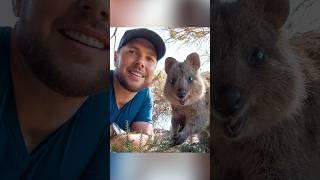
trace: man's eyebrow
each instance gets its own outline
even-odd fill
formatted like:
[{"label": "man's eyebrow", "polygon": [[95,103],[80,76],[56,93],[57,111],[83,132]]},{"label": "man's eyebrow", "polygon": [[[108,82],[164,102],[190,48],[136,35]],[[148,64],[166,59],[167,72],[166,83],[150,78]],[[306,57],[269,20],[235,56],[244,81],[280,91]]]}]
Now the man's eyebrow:
[{"label": "man's eyebrow", "polygon": [[156,53],[152,52],[153,51],[148,51],[147,53],[148,55],[153,57],[156,58]]},{"label": "man's eyebrow", "polygon": [[[151,50],[148,49],[150,48],[145,48],[147,49],[146,52],[149,56],[154,56],[156,59],[156,55],[157,56],[155,52]],[[127,47],[132,48],[136,50],[138,50],[140,49],[136,46],[134,45],[130,45]]]}]

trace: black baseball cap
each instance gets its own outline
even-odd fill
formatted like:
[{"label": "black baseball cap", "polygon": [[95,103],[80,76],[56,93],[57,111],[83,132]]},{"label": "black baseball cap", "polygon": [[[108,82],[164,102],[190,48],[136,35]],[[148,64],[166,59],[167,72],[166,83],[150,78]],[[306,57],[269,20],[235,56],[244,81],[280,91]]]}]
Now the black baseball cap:
[{"label": "black baseball cap", "polygon": [[142,38],[148,40],[155,48],[157,56],[157,60],[161,59],[164,55],[166,51],[165,43],[164,42],[160,36],[156,33],[155,32],[145,28],[137,28],[139,29],[135,29],[127,30],[124,34],[121,39],[118,47],[118,51],[125,45],[130,41],[137,38]]}]

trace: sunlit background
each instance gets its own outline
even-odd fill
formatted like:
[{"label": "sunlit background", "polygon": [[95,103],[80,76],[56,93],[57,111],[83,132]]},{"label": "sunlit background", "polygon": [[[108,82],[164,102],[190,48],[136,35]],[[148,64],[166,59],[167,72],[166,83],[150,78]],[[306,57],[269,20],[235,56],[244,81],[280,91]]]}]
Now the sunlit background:
[{"label": "sunlit background", "polygon": [[209,26],[210,16],[209,9],[210,11],[210,0],[110,0],[111,26],[114,27],[119,27],[146,26],[151,27],[174,26],[178,27],[187,26]]},{"label": "sunlit background", "polygon": [[[157,27],[146,27],[149,29],[159,34],[165,42],[166,48],[166,53],[163,58],[159,60],[157,65],[157,69],[164,69],[164,62],[167,57],[173,57],[179,61],[184,61],[187,56],[188,55],[193,52],[197,52],[200,56],[201,60],[201,71],[210,71],[210,65],[209,61],[210,55],[210,27],[191,27],[179,28]],[[114,69],[114,51],[116,51],[118,47],[119,42],[125,31],[135,28],[143,28],[141,27],[111,27],[110,30],[110,69]],[[198,38],[192,36],[190,42],[186,42],[187,39],[175,38],[171,38],[170,34],[174,29],[174,32],[189,33],[184,31],[190,30],[196,33],[198,32],[204,35]]]}]

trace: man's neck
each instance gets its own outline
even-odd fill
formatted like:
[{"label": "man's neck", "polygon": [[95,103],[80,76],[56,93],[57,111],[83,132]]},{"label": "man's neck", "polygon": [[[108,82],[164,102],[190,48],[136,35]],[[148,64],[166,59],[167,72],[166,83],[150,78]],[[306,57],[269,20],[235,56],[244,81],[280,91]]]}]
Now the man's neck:
[{"label": "man's neck", "polygon": [[119,109],[123,107],[126,103],[133,99],[133,97],[138,93],[136,92],[131,92],[124,88],[120,83],[118,79],[113,72],[113,84],[115,96],[116,102]]},{"label": "man's neck", "polygon": [[46,86],[44,83],[37,79],[27,66],[23,57],[18,51],[14,39],[12,39],[11,58],[11,71],[17,110],[20,126],[27,150],[30,152],[51,133],[60,127],[72,117],[85,101],[87,97],[76,98],[66,97],[62,96]]}]

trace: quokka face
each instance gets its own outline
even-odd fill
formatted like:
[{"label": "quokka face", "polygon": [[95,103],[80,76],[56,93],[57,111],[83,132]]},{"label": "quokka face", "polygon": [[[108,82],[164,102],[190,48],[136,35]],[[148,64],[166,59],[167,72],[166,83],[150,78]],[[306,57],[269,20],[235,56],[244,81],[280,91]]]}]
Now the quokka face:
[{"label": "quokka face", "polygon": [[200,60],[198,54],[193,53],[188,56],[184,62],[179,62],[171,57],[167,58],[165,64],[165,70],[167,74],[167,78],[165,83],[164,92],[165,97],[169,100],[171,104],[178,106],[186,106],[191,104],[197,100],[204,96],[205,90],[204,83],[198,71],[200,67]]},{"label": "quokka face", "polygon": [[217,129],[222,135],[234,140],[246,137],[255,137],[267,130],[272,126],[291,116],[298,111],[301,103],[305,94],[305,84],[303,72],[300,62],[295,57],[286,43],[280,31],[281,27],[287,19],[289,12],[289,4],[288,0],[280,0],[276,1],[268,0],[244,0],[226,1],[218,0],[213,3],[215,7],[212,20],[212,36],[211,45],[213,46],[211,55],[212,59],[211,63],[213,76],[213,90],[214,102],[212,108],[212,112],[216,123]]}]

